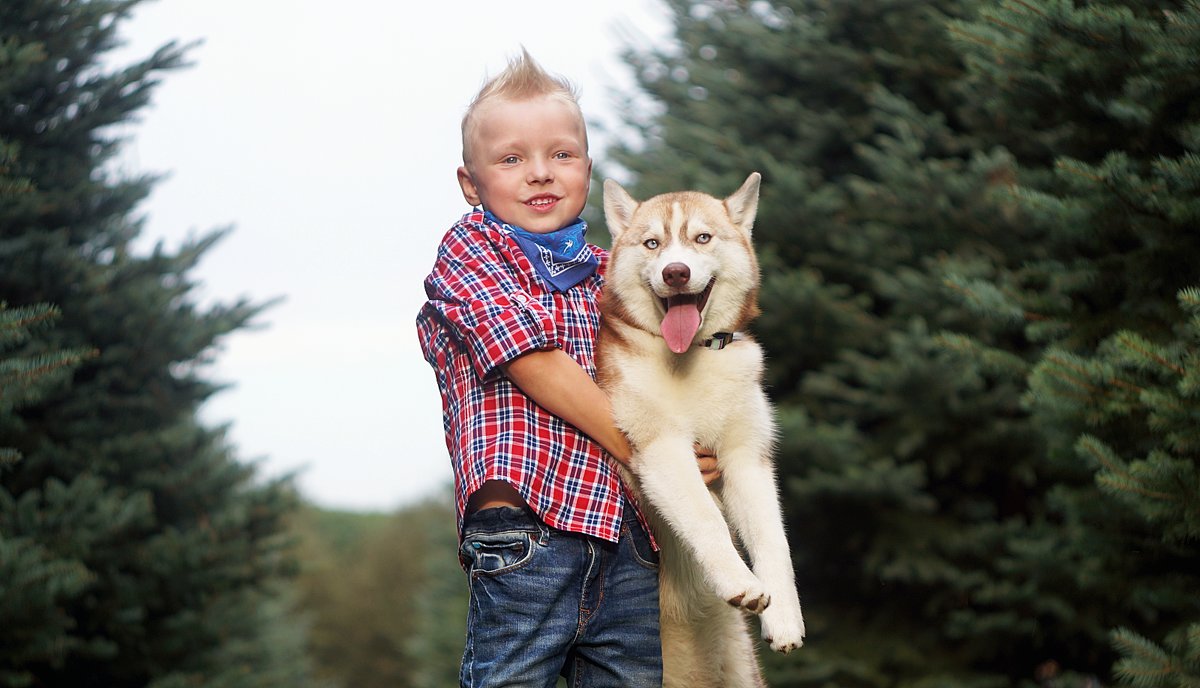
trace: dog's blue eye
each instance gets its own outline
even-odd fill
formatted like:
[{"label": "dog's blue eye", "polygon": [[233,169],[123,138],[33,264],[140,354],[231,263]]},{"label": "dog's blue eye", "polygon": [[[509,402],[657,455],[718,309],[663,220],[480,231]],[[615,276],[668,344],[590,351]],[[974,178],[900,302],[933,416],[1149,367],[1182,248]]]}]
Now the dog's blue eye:
[{"label": "dog's blue eye", "polygon": [[655,239],[648,239],[642,243],[647,248],[653,250],[658,248],[659,242]]},{"label": "dog's blue eye", "polygon": [[702,233],[696,237],[695,241],[700,244],[706,244],[711,240],[712,236],[706,233]]}]

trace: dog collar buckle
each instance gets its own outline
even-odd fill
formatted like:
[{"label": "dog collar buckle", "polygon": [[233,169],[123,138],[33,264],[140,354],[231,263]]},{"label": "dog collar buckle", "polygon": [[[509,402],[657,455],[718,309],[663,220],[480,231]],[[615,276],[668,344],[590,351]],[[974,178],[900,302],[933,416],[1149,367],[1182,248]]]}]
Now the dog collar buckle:
[{"label": "dog collar buckle", "polygon": [[721,350],[727,346],[735,340],[735,334],[730,332],[717,332],[710,338],[701,341],[701,347],[713,350]]}]

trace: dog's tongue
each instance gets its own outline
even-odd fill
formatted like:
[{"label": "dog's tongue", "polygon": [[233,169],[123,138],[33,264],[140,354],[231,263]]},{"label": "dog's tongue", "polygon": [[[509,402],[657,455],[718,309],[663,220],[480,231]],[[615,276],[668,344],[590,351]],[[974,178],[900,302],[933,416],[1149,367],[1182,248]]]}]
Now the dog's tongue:
[{"label": "dog's tongue", "polygon": [[686,297],[670,297],[668,301],[668,310],[661,324],[661,332],[672,352],[679,354],[686,352],[690,346],[701,322],[700,312],[694,299]]}]

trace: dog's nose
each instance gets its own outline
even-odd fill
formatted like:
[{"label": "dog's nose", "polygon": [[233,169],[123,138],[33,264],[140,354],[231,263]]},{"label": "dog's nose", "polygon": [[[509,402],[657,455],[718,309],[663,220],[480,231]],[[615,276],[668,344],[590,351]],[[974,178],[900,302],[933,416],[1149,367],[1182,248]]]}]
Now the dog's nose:
[{"label": "dog's nose", "polygon": [[662,272],[663,278],[667,285],[674,287],[681,287],[687,284],[690,278],[690,269],[686,264],[675,262],[664,267]]}]

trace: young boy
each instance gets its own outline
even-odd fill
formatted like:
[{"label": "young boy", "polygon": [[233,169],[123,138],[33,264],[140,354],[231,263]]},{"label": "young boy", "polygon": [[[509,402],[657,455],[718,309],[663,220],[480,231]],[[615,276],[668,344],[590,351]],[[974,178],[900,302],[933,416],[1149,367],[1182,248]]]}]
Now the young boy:
[{"label": "young boy", "polygon": [[[594,382],[593,347],[599,320],[598,299],[608,253],[584,240],[585,224],[578,218],[587,199],[591,169],[585,124],[570,83],[549,75],[525,52],[479,91],[462,121],[463,163],[456,173],[465,200],[474,207],[445,235],[425,286],[428,298],[416,321],[425,357],[434,368],[442,397],[447,444],[454,472],[463,564],[470,578],[470,611],[460,681],[462,686],[553,686],[561,672],[573,686],[661,686],[661,665],[656,552],[610,458],[627,463],[632,449],[612,421],[609,400]],[[716,460],[704,456],[700,467],[714,469]]]}]

